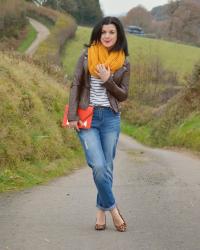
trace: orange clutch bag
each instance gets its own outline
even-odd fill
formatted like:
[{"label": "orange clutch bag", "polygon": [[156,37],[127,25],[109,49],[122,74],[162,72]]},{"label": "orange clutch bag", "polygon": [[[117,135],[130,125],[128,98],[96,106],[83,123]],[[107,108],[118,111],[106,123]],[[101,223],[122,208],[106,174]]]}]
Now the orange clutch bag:
[{"label": "orange clutch bag", "polygon": [[[91,127],[93,112],[93,108],[94,110],[93,106],[89,106],[87,107],[89,108],[85,109],[78,108],[78,111],[77,111],[79,118],[82,122],[82,124],[81,125],[78,121],[78,126],[79,128],[88,129]],[[66,105],[65,108],[62,124],[62,127],[68,127],[69,124],[68,119],[68,113],[69,105]]]}]

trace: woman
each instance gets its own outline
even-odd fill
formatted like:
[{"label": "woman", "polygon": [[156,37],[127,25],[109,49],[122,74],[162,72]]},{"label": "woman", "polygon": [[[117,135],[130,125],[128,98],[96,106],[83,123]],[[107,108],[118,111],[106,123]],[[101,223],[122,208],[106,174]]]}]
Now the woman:
[{"label": "woman", "polygon": [[[110,211],[116,229],[121,232],[125,231],[127,226],[117,207],[114,195],[112,191],[113,175],[113,163],[120,130],[120,115],[118,103],[125,100],[128,95],[128,87],[130,75],[130,66],[126,58],[128,51],[127,42],[122,24],[116,17],[104,17],[93,29],[89,44],[78,60],[70,92],[68,117],[69,123],[69,127],[76,129],[78,135],[85,152],[86,159],[88,164],[91,168],[93,173],[93,178],[98,192],[96,204],[97,209],[95,230],[104,230],[106,227],[106,211]],[[77,114],[77,107],[85,109],[90,105],[94,106],[94,112],[92,120],[92,124],[90,129],[79,129],[78,124],[79,118]]]}]

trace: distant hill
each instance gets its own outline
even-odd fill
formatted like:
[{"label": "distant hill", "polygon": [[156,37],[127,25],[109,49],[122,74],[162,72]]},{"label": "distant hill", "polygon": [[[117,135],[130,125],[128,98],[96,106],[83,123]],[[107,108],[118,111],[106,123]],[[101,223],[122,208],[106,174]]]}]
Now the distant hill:
[{"label": "distant hill", "polygon": [[[169,4],[165,4],[163,5],[157,6],[153,8],[152,9],[150,12],[153,17],[158,21],[162,21],[168,19],[169,17],[168,12],[167,14],[168,10]],[[184,3],[188,2],[193,3],[200,3],[200,0],[180,0],[179,2],[184,4]]]},{"label": "distant hill", "polygon": [[161,21],[165,20],[169,18],[169,16],[167,12],[168,8],[168,4],[166,4],[164,5],[155,7],[151,10],[151,14],[157,21]]}]

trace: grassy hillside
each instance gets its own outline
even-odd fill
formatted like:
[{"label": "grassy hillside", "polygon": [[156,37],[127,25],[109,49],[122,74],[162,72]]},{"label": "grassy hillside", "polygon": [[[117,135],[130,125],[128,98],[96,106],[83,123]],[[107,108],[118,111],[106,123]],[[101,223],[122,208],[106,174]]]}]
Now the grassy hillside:
[{"label": "grassy hillside", "polygon": [[168,69],[178,72],[179,75],[182,76],[191,72],[193,68],[194,63],[196,63],[200,58],[200,48],[192,46],[170,42],[162,40],[144,38],[130,35],[128,36],[129,48],[131,53],[132,61],[134,62],[138,55],[150,57],[153,55],[159,56],[165,67]]},{"label": "grassy hillside", "polygon": [[168,144],[174,146],[182,146],[200,152],[200,112],[195,112],[193,113],[192,113],[179,125],[172,128],[169,134],[169,140]]},{"label": "grassy hillside", "polygon": [[81,27],[79,26],[76,32],[76,33],[75,37],[67,42],[62,54],[62,60],[64,69],[69,77],[69,78],[73,78],[72,77],[77,60],[80,55],[80,54],[84,47],[82,46],[86,43],[88,43],[90,36],[91,28],[85,27]]},{"label": "grassy hillside", "polygon": [[[80,145],[73,131],[61,128],[60,123],[62,119],[65,104],[67,103],[67,88],[61,85],[54,79],[49,76],[31,62],[30,59],[26,60],[14,54],[7,54],[0,52],[0,100],[1,104],[0,111],[0,191],[13,190],[22,188],[44,182],[56,176],[59,176],[67,173],[77,165],[80,165],[81,157]],[[75,158],[78,152],[80,159]]]}]

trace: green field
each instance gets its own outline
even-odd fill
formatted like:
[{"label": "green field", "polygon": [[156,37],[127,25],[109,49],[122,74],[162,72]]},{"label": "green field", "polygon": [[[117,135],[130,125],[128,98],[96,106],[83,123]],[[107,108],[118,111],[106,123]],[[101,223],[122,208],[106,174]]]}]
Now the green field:
[{"label": "green field", "polygon": [[[131,35],[127,34],[128,44],[129,46],[130,60],[134,66],[134,61],[141,60],[145,60],[150,57],[154,56],[158,56],[163,64],[166,68],[172,70],[177,71],[179,75],[183,77],[186,73],[187,74],[191,72],[194,64],[200,59],[200,48],[192,46],[165,41],[164,40],[152,39]],[[91,28],[83,27],[79,26],[77,30],[75,38],[68,42],[63,52],[62,60],[66,72],[70,78],[73,74],[74,68],[81,51],[84,47],[84,43],[88,43],[90,38]]]},{"label": "green field", "polygon": [[134,60],[138,58],[138,55],[151,57],[153,55],[160,57],[161,61],[166,68],[172,70],[177,71],[181,75],[183,75],[191,72],[194,64],[200,59],[200,48],[192,46],[161,40],[155,39],[151,39],[139,37],[138,36],[128,35],[128,39],[129,49],[132,61],[134,64]]}]

